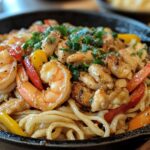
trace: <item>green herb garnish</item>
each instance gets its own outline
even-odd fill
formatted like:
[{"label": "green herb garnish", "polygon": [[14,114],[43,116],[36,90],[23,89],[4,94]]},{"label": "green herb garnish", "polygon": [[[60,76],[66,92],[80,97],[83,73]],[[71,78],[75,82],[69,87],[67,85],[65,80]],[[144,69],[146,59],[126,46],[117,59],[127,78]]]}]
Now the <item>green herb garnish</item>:
[{"label": "green herb garnish", "polygon": [[47,41],[52,44],[56,42],[56,38],[54,37],[49,37],[48,36]]},{"label": "green herb garnish", "polygon": [[112,36],[115,38],[117,38],[118,34],[119,33],[113,32],[112,31]]},{"label": "green herb garnish", "polygon": [[41,48],[42,42],[41,42],[43,38],[43,37],[42,33],[38,32],[35,32],[31,35],[33,36],[22,45],[22,47],[25,51],[27,48],[40,49]]},{"label": "green herb garnish", "polygon": [[74,81],[78,80],[80,73],[80,71],[88,71],[89,65],[85,63],[81,64],[77,66],[70,64],[66,64],[68,65],[68,69],[72,72],[72,80]]},{"label": "green herb garnish", "polygon": [[86,45],[87,44],[82,44],[81,47],[81,51],[84,52],[88,52],[86,51],[90,50],[90,46]]},{"label": "green herb garnish", "polygon": [[94,100],[92,96],[89,101],[90,104],[92,104]]}]

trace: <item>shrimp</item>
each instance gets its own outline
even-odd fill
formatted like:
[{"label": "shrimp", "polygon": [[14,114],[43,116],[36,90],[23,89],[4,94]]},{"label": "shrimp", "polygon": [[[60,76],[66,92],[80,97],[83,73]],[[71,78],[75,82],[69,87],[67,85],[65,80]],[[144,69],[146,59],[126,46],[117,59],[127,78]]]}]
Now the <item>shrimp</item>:
[{"label": "shrimp", "polygon": [[0,52],[0,93],[6,93],[6,91],[10,91],[9,92],[13,90],[15,86],[12,86],[12,85],[14,82],[16,77],[17,71],[17,63],[15,59],[11,56],[9,54],[7,50],[4,50]]},{"label": "shrimp", "polygon": [[97,90],[94,95],[93,98],[91,105],[91,111],[93,112],[101,110],[107,109],[110,102],[108,97],[106,93],[103,88],[101,88]]},{"label": "shrimp", "polygon": [[51,56],[53,53],[59,42],[60,38],[60,33],[57,31],[54,31],[50,32],[50,33],[42,42],[42,48],[48,56]]},{"label": "shrimp", "polygon": [[16,86],[16,82],[14,82],[11,84],[6,88],[2,90],[0,90],[0,94],[7,94],[14,90]]},{"label": "shrimp", "polygon": [[103,45],[103,50],[106,52],[110,51],[114,51],[119,50],[125,48],[125,44],[120,40],[119,39],[113,40],[115,39],[106,40],[105,38],[105,41]]},{"label": "shrimp", "polygon": [[55,51],[55,53],[57,56],[59,61],[63,63],[65,63],[67,59],[67,57],[71,54],[67,51],[61,50],[64,49],[68,48],[67,44],[66,46],[66,41],[63,41],[59,43],[58,46],[57,51]]},{"label": "shrimp", "polygon": [[122,78],[131,79],[133,74],[132,75],[132,70],[129,64],[125,63],[121,58],[118,58],[114,56],[110,56],[106,58],[108,59],[106,60],[108,64],[108,67],[112,73],[114,75],[118,78]]},{"label": "shrimp", "polygon": [[47,19],[45,20],[44,21],[44,25],[41,21],[37,21],[32,24],[29,29],[30,32],[40,32],[38,31],[42,32],[40,31],[44,32],[49,26],[54,26],[58,25],[58,22],[55,20],[51,19]]},{"label": "shrimp", "polygon": [[123,59],[127,64],[129,64],[133,71],[134,71],[138,68],[137,67],[143,68],[141,67],[144,67],[145,63],[142,61],[146,59],[147,56],[148,58],[148,56],[145,45],[141,43],[137,43],[134,47],[131,47],[131,46],[125,49],[120,50],[119,52]]},{"label": "shrimp", "polygon": [[80,72],[79,80],[83,82],[87,87],[94,90],[98,89],[100,85],[96,82],[92,76],[91,76],[86,72]]},{"label": "shrimp", "polygon": [[127,89],[125,88],[117,88],[112,91],[107,91],[102,87],[101,87],[95,91],[94,91],[87,87],[86,86],[84,83],[76,82],[74,82],[72,88],[72,90],[71,97],[80,104],[85,107],[91,108],[91,111],[94,112],[103,110],[108,109],[112,109],[118,107],[122,104],[128,103],[130,99],[129,97],[129,93]]},{"label": "shrimp", "polygon": [[22,111],[28,109],[29,109],[29,105],[28,104],[25,100],[13,98],[12,98],[8,100],[7,101],[0,105],[0,112],[6,112],[7,114],[11,114]]},{"label": "shrimp", "polygon": [[127,49],[128,49],[127,47],[126,49],[120,50],[119,53],[122,57],[125,62],[130,65],[131,69],[134,71],[135,71],[138,65],[138,61],[137,56],[133,56],[129,53]]},{"label": "shrimp", "polygon": [[88,52],[77,52],[73,54],[71,54],[71,55],[67,57],[67,63],[78,63],[76,64],[84,62],[87,63],[91,62],[93,60],[93,56],[91,51],[86,51]]},{"label": "shrimp", "polygon": [[71,94],[73,99],[74,99],[80,104],[87,107],[90,107],[90,99],[91,99],[93,95],[93,91],[86,87],[83,83],[75,82],[74,81],[72,88],[72,93]]},{"label": "shrimp", "polygon": [[109,104],[110,103],[109,98],[104,89],[102,88],[101,88],[97,90],[96,91],[96,92],[93,91],[89,88],[85,86],[85,84],[77,82],[75,82],[73,83],[72,92],[72,98],[76,101],[83,106],[90,108],[91,108],[91,111],[94,112],[100,110],[102,110],[107,108]]},{"label": "shrimp", "polygon": [[40,91],[29,82],[25,71],[23,67],[21,67],[18,69],[17,80],[17,88],[20,94],[29,104],[29,105],[33,107],[44,111],[53,109],[56,107],[57,107],[63,103],[69,98],[71,91],[71,81],[70,83],[71,76],[70,71],[62,64],[56,60],[51,60],[51,61],[46,63],[43,65],[41,70],[40,73],[41,78],[44,83],[48,83],[50,87],[45,90],[41,91]]},{"label": "shrimp", "polygon": [[112,89],[114,85],[113,82],[113,80],[108,70],[105,70],[107,69],[98,64],[93,64],[91,65],[90,66],[88,70],[89,73],[95,80],[96,81],[99,83],[106,85],[107,88]]},{"label": "shrimp", "polygon": [[93,99],[91,105],[91,110],[92,112],[99,111],[106,109],[113,109],[120,106],[121,104],[125,104],[129,102],[130,98],[129,97],[129,93],[127,89],[125,88],[117,88],[112,91],[108,92],[102,88],[101,88],[97,90],[96,91],[94,94]]},{"label": "shrimp", "polygon": [[118,88],[123,88],[127,87],[127,81],[124,79],[119,79],[115,81],[115,86]]}]

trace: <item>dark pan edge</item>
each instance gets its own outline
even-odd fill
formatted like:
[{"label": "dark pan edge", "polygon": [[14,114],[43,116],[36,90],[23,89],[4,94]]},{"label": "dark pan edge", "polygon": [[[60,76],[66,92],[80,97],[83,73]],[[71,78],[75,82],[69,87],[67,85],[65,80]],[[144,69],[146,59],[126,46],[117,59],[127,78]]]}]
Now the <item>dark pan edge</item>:
[{"label": "dark pan edge", "polygon": [[[115,14],[106,12],[100,12],[102,13],[95,12],[91,12],[79,10],[64,10],[50,9],[52,10],[47,10],[33,11],[20,14],[16,14],[11,16],[11,15],[4,16],[0,18],[0,22],[1,21],[9,19],[16,19],[14,18],[19,17],[23,15],[33,14],[40,13],[46,13],[57,12],[62,13],[60,12],[65,13],[63,12],[68,13],[74,13],[78,14],[83,13],[81,14],[89,15],[98,16],[100,14],[101,16],[105,16],[110,19],[110,24],[112,19],[117,20],[122,20],[124,22],[128,22],[129,24],[129,21],[132,25],[143,28],[143,32],[144,31],[141,35],[138,35],[142,37],[142,41],[148,43],[150,43],[150,27],[149,27],[143,23],[130,18]],[[124,30],[122,30],[122,32],[127,32]],[[117,29],[116,27],[116,30],[120,30],[122,29]],[[131,30],[130,32],[132,32]]]},{"label": "dark pan edge", "polygon": [[36,146],[56,147],[66,148],[71,147],[76,147],[74,148],[82,147],[99,146],[105,145],[108,144],[113,144],[126,141],[132,139],[143,137],[147,139],[149,139],[150,137],[150,125],[143,128],[137,129],[137,130],[125,133],[103,138],[97,138],[88,140],[84,140],[68,141],[67,140],[61,141],[53,141],[42,139],[32,139],[34,138],[23,137],[9,133],[4,131],[0,131],[0,140],[7,142],[10,142],[18,144],[22,144]]},{"label": "dark pan edge", "polygon": [[122,16],[120,15],[107,12],[103,13],[105,12],[91,12],[84,10],[73,10],[57,9],[51,9],[49,10],[41,10],[39,11],[35,10],[21,13],[17,13],[13,15],[10,15],[6,14],[5,16],[1,16],[0,21],[6,19],[12,18],[13,17],[20,16],[28,14],[33,14],[39,12],[39,13],[42,12],[40,13],[45,12],[66,12],[70,13],[68,12],[82,13],[92,15],[90,14],[94,15],[98,15],[99,13],[104,16],[105,15],[110,17],[111,18],[117,19],[117,18],[125,20],[128,22],[130,21],[132,23],[136,24],[140,26],[144,26],[142,27],[149,29],[149,27],[145,24],[141,22],[131,18],[124,16]]}]

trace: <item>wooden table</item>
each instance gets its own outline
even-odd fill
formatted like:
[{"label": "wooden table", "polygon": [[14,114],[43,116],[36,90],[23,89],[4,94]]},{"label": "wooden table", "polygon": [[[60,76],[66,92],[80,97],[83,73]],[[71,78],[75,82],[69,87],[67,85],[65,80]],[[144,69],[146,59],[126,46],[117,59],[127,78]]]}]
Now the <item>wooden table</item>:
[{"label": "wooden table", "polygon": [[99,8],[97,4],[96,0],[65,0],[67,1],[61,0],[28,0],[3,0],[3,9],[0,13],[0,17],[1,16],[12,14],[10,15],[23,12],[27,12],[29,11],[45,9],[45,10],[50,9],[76,9],[81,10],[98,11],[99,9]]}]

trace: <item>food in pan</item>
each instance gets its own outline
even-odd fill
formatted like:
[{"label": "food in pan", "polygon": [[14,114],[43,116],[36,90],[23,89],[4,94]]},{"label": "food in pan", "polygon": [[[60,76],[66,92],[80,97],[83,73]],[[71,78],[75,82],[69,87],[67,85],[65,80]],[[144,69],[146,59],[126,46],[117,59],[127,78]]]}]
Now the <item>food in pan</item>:
[{"label": "food in pan", "polygon": [[0,125],[0,129],[6,131],[19,135],[35,138],[44,138],[52,140],[78,140],[89,139],[95,137],[106,137],[116,134],[128,132],[150,124],[150,81],[149,77],[150,71],[150,65],[147,45],[141,42],[140,38],[134,34],[127,34],[117,33],[106,27],[89,27],[75,26],[68,23],[59,24],[54,20],[47,19],[43,21],[38,21],[33,24],[27,29],[14,30],[7,34],[0,35]]},{"label": "food in pan", "polygon": [[148,0],[108,0],[109,3],[114,7],[125,10],[132,11],[146,12],[150,12],[150,1]]}]

